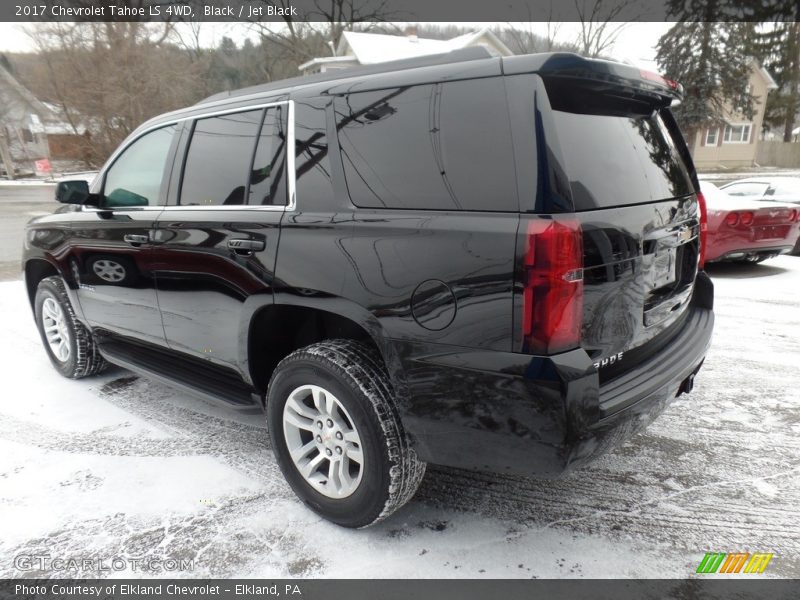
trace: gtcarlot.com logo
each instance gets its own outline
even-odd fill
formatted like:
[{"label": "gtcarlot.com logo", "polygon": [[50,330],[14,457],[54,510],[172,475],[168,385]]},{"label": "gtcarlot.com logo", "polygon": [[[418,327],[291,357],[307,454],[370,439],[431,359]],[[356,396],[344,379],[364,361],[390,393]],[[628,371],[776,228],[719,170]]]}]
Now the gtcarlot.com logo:
[{"label": "gtcarlot.com logo", "polygon": [[94,572],[127,571],[153,573],[169,571],[194,571],[193,559],[178,559],[155,557],[144,557],[140,558],[124,557],[101,558],[93,557],[72,557],[64,558],[47,555],[23,554],[14,557],[14,565],[18,570],[28,572],[32,571],[82,573]]},{"label": "gtcarlot.com logo", "polygon": [[773,553],[706,553],[696,570],[697,573],[708,574],[737,574],[741,573],[750,574],[759,574],[764,572],[767,566],[773,557]]}]

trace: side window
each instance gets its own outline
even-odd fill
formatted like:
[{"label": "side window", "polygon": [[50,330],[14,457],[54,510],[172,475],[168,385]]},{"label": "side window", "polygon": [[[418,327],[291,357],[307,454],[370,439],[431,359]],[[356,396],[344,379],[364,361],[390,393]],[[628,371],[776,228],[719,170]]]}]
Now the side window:
[{"label": "side window", "polygon": [[318,206],[330,206],[335,198],[332,185],[326,123],[326,108],[330,99],[323,98],[310,100],[298,100],[295,104],[295,149],[296,191],[300,203],[307,200]]},{"label": "side window", "polygon": [[124,207],[162,205],[164,201],[160,194],[170,148],[177,128],[174,124],[145,134],[127,147],[106,172],[102,203],[102,207]]},{"label": "side window", "polygon": [[288,110],[283,106],[276,106],[267,109],[249,178],[248,204],[263,205],[287,205],[286,179],[285,175],[286,149],[288,137],[286,123]]},{"label": "side window", "polygon": [[347,186],[352,202],[360,207],[487,211],[517,211],[518,205],[510,127],[503,80],[489,78],[348,94],[335,100],[337,126]]},{"label": "side window", "polygon": [[254,151],[264,111],[263,109],[199,119],[195,122],[185,161],[180,198],[180,205],[244,205]]}]

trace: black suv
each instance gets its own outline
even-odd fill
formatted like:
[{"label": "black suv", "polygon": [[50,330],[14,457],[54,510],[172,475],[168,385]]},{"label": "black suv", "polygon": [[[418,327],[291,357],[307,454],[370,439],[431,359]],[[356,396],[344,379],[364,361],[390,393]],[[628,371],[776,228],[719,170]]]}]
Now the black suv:
[{"label": "black suv", "polygon": [[27,289],[45,347],[56,369],[71,379],[95,374],[109,362],[232,405],[264,408],[277,461],[298,497],[319,514],[346,527],[363,527],[386,517],[412,497],[428,463],[532,476],[553,477],[585,463],[643,426],[675,397],[690,390],[711,340],[713,289],[703,267],[704,204],[689,154],[668,107],[680,97],[678,84],[629,66],[562,53],[497,58],[480,48],[453,53],[290,80],[218,95],[191,107],[154,118],[137,129],[110,158],[90,187],[84,182],[61,182],[55,194],[67,207],[29,223],[23,254]]}]

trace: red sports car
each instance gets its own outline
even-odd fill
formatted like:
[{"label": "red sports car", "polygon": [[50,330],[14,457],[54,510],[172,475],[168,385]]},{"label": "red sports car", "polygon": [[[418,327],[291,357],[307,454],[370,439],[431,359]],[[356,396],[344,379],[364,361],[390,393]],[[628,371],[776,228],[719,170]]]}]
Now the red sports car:
[{"label": "red sports car", "polygon": [[724,261],[751,262],[756,263],[791,251],[800,236],[800,211],[792,205],[775,202],[766,202],[730,196],[709,182],[701,181],[701,190],[706,200],[708,217],[708,231],[706,253],[706,262]]}]

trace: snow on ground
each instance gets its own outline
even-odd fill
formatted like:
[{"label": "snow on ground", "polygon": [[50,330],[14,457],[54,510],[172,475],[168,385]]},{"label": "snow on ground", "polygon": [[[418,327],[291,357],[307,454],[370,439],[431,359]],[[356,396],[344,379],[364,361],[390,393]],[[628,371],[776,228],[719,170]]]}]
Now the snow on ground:
[{"label": "snow on ground", "polygon": [[739,179],[757,177],[761,176],[766,177],[800,177],[800,169],[772,167],[759,167],[755,168],[741,170],[721,169],[699,173],[697,177],[701,180],[708,180],[714,182],[727,182]]},{"label": "snow on ground", "polygon": [[[0,283],[0,370],[4,392],[0,404],[0,577],[19,576],[12,559],[21,554],[45,554],[62,558],[105,557],[193,559],[195,568],[169,576],[348,577],[690,577],[705,552],[761,551],[776,553],[765,576],[800,577],[800,400],[798,366],[800,351],[800,257],[781,257],[756,266],[711,266],[716,289],[717,323],[713,345],[693,393],[680,398],[644,432],[592,466],[556,482],[431,467],[415,500],[387,521],[366,531],[343,530],[322,520],[297,502],[274,463],[261,414],[242,413],[207,403],[119,369],[82,381],[63,380],[50,366],[36,333],[21,281]],[[127,570],[113,576],[159,574]]]},{"label": "snow on ground", "polygon": [[97,175],[97,171],[78,171],[76,172],[54,173],[49,177],[36,177],[20,178],[12,180],[4,179],[0,179],[0,187],[31,186],[51,185],[61,181],[78,180],[85,180],[90,184]]}]

